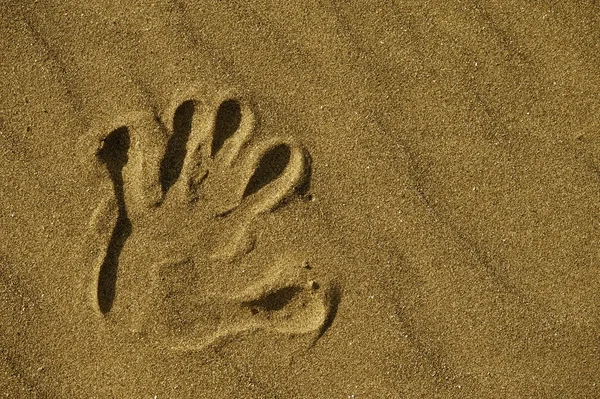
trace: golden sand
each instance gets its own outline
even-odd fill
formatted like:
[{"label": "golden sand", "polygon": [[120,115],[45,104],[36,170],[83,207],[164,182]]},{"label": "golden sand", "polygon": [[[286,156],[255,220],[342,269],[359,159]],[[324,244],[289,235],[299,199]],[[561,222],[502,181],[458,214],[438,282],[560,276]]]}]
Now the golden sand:
[{"label": "golden sand", "polygon": [[587,398],[600,397],[600,204],[599,199],[600,9],[596,2],[430,1],[277,2],[273,1],[37,1],[5,1],[0,8],[0,167],[2,171],[0,238],[0,397],[49,398]]}]

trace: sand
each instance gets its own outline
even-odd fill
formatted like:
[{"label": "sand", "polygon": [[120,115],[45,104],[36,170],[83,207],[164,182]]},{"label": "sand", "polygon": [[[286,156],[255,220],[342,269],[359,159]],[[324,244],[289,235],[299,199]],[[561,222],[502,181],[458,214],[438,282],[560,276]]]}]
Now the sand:
[{"label": "sand", "polygon": [[15,398],[389,398],[600,397],[600,178],[599,6],[594,2],[433,1],[413,2],[365,1],[342,2],[62,1],[3,1],[0,28],[0,167],[2,171],[0,237],[0,396]]}]

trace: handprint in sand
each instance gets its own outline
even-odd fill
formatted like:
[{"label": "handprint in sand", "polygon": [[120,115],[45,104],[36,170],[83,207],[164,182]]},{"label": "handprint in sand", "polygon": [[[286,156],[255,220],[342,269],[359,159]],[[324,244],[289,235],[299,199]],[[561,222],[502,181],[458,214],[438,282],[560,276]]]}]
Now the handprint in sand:
[{"label": "handprint in sand", "polygon": [[[230,92],[209,96],[194,90],[174,102],[164,113],[133,113],[94,134],[99,144],[94,157],[106,180],[112,183],[111,196],[104,199],[95,212],[89,225],[103,246],[102,256],[97,261],[90,295],[99,315],[102,315],[107,322],[140,334],[151,336],[174,350],[198,350],[234,335],[265,331],[275,334],[312,335],[316,340],[331,323],[337,306],[337,292],[334,285],[314,280],[306,259],[292,257],[289,253],[266,255],[257,274],[256,267],[245,263],[248,255],[255,249],[254,225],[257,219],[277,208],[300,198],[310,182],[310,155],[303,145],[277,131],[275,135],[256,135],[261,127],[251,105],[242,97]],[[255,273],[244,273],[254,267]]]}]

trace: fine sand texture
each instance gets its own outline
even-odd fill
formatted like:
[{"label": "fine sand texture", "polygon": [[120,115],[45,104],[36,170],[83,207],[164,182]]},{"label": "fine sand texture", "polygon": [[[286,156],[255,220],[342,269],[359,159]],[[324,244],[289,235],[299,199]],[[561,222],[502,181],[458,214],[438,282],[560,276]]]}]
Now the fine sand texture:
[{"label": "fine sand texture", "polygon": [[362,1],[204,1],[7,0],[0,3],[0,371],[0,397],[17,398],[599,398],[600,391],[600,6],[594,1],[563,2],[494,0]]}]

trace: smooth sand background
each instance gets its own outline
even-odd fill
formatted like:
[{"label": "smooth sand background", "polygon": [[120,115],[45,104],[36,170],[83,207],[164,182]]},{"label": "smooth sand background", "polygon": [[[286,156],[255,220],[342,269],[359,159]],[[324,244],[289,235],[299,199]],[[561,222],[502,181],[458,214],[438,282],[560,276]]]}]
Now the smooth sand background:
[{"label": "smooth sand background", "polygon": [[[599,218],[598,141],[600,10],[595,2],[563,3],[502,1],[420,2],[354,1],[345,5],[323,2],[115,2],[85,1],[3,2],[1,21],[0,169],[2,173],[1,290],[2,393],[9,397],[300,397],[313,398],[444,397],[600,397],[599,316]],[[94,172],[92,152],[99,143],[89,134],[132,112],[161,113],[189,87],[199,85],[209,98],[233,86],[247,95],[261,119],[260,134],[267,139],[284,133],[302,142],[312,156],[311,202],[294,201],[256,221],[260,234],[249,281],[260,276],[273,256],[301,253],[311,258],[318,280],[337,284],[341,294],[334,322],[313,346],[304,339],[266,332],[234,337],[224,345],[197,353],[176,353],[137,341],[101,318],[87,302],[91,267],[86,257],[101,245],[89,239],[89,221],[101,198],[111,193],[105,177]],[[243,285],[225,271],[220,284]]]}]

